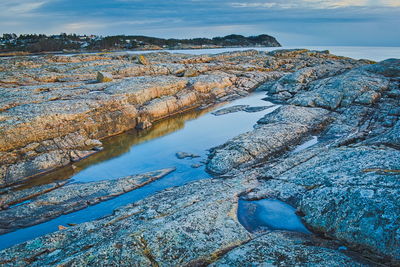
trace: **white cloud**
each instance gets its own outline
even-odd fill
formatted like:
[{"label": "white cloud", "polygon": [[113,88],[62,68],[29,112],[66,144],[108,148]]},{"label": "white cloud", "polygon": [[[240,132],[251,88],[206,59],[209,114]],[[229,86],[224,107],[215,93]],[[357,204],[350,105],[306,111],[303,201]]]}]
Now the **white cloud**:
[{"label": "white cloud", "polygon": [[281,9],[301,8],[312,9],[330,9],[350,7],[400,7],[400,0],[295,0],[279,1],[264,1],[242,2],[234,2],[229,4],[235,8],[261,8],[274,9],[272,8]]},{"label": "white cloud", "polygon": [[36,0],[1,0],[0,5],[0,15],[3,16],[7,16],[11,17],[29,15],[33,15],[34,12],[38,9],[43,6],[51,0],[34,1]]}]

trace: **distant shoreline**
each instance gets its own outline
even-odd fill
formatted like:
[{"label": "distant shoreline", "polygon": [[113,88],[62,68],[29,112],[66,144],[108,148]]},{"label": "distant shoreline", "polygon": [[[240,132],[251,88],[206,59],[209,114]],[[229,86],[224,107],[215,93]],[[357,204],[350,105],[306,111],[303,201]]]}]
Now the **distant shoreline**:
[{"label": "distant shoreline", "polygon": [[218,47],[189,47],[169,48],[153,49],[155,48],[143,49],[129,49],[107,50],[84,50],[78,51],[74,50],[70,51],[67,50],[63,51],[49,51],[33,53],[22,51],[0,52],[0,58],[4,57],[25,56],[33,56],[56,55],[61,55],[70,54],[74,55],[85,54],[99,54],[114,53],[131,51],[136,52],[144,51],[142,52],[152,51],[156,52],[160,51],[183,50],[210,50],[228,48],[250,48],[248,49],[257,48],[274,48],[274,47],[278,48],[283,46],[220,46]]},{"label": "distant shoreline", "polygon": [[166,39],[146,36],[130,35],[127,36],[123,35],[107,36],[105,37],[93,35],[86,35],[66,34],[64,33],[59,35],[29,34],[3,34],[0,38],[0,56],[31,55],[77,53],[116,52],[122,50],[136,50],[140,51],[157,50],[204,49],[240,47],[280,47],[281,45],[274,37],[266,34],[262,34],[257,36],[250,36],[246,37],[242,35],[233,34],[221,37],[184,39]]}]

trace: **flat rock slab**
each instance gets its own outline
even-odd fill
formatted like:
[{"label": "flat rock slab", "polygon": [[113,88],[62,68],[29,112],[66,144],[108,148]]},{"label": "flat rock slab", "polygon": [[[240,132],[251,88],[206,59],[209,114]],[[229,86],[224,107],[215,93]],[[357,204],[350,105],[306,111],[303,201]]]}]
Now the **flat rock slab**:
[{"label": "flat rock slab", "polygon": [[177,152],[176,155],[177,158],[179,159],[192,158],[196,158],[201,157],[199,155],[185,152]]},{"label": "flat rock slab", "polygon": [[130,176],[113,180],[109,180],[82,184],[70,184],[55,188],[51,187],[47,189],[47,193],[39,187],[35,193],[32,188],[16,194],[21,196],[19,200],[28,199],[29,194],[31,197],[41,194],[35,198],[33,198],[30,202],[0,211],[0,234],[2,234],[33,225],[48,221],[61,215],[70,213],[109,199],[133,190],[159,179],[167,175],[176,169],[170,168],[138,175]]},{"label": "flat rock slab", "polygon": [[234,113],[242,111],[251,113],[254,112],[259,112],[271,107],[275,106],[273,105],[267,106],[263,106],[251,107],[248,105],[236,105],[234,106],[229,107],[221,109],[220,109],[211,113],[212,114],[216,116],[226,115],[227,114]]}]

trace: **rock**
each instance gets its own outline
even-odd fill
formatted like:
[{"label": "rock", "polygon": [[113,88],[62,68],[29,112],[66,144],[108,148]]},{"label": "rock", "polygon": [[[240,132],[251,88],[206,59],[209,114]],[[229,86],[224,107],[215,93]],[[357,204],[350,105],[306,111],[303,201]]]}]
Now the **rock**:
[{"label": "rock", "polygon": [[[165,169],[161,170],[117,179],[81,184],[58,184],[47,189],[37,190],[29,189],[19,193],[18,201],[34,198],[29,202],[15,207],[11,209],[0,210],[0,234],[14,231],[20,228],[26,227],[41,223],[52,219],[64,214],[70,213],[87,207],[133,190],[159,179],[174,171],[176,169]],[[14,198],[7,203],[16,203],[17,199]]]},{"label": "rock", "polygon": [[113,80],[112,74],[104,72],[98,72],[97,75],[97,82],[102,83],[114,81]]},{"label": "rock", "polygon": [[176,156],[178,159],[191,158],[196,158],[201,156],[198,155],[184,152],[178,152],[177,151]]},{"label": "rock", "polygon": [[273,106],[274,105],[266,106],[251,107],[248,105],[237,105],[229,107],[221,109],[220,109],[211,113],[212,114],[216,116],[219,116],[237,112],[241,111],[250,112],[250,113],[255,112],[259,112],[264,110]]},{"label": "rock", "polygon": [[184,75],[182,76],[187,77],[194,77],[199,75],[199,72],[197,70],[189,68],[190,69],[187,69],[184,71]]},{"label": "rock", "polygon": [[[113,265],[123,262],[135,265],[165,264],[169,266],[210,263],[216,259],[213,255],[221,255],[231,248],[247,242],[251,239],[251,235],[240,225],[236,218],[235,209],[237,202],[237,193],[244,189],[245,183],[236,183],[207,180],[203,180],[178,188],[172,188],[157,194],[146,199],[120,208],[111,216],[95,221],[77,225],[64,230],[49,234],[2,251],[0,251],[0,264],[22,264],[26,259],[31,258],[30,264],[35,265],[47,266],[55,262],[59,264],[94,265],[100,264]],[[40,256],[32,257],[40,252]],[[66,258],[65,255],[74,255]]]},{"label": "rock", "polygon": [[244,111],[247,112],[251,113],[255,112],[259,112],[274,106],[275,105],[271,105],[269,106],[265,106],[249,107],[245,108]]},{"label": "rock", "polygon": [[309,108],[301,107],[290,105],[285,105],[280,107],[272,112],[267,114],[256,122],[259,124],[268,124],[280,122],[291,123],[300,123],[306,125],[310,125],[313,127],[321,127],[329,121],[327,118],[331,113],[327,110],[319,108]]},{"label": "rock", "polygon": [[[6,153],[11,157],[0,157],[3,170],[0,174],[0,187],[41,173],[42,168],[36,170],[37,163],[33,163],[34,168],[29,167],[35,158],[44,159],[44,154],[62,150],[67,156],[75,151],[89,151],[102,145],[93,142],[135,128],[146,128],[154,121],[191,108],[210,105],[235,96],[243,96],[265,82],[272,82],[286,74],[302,69],[306,65],[315,69],[322,65],[347,68],[367,64],[363,62],[308,50],[296,51],[281,51],[273,56],[253,50],[206,56],[160,53],[152,53],[136,56],[141,64],[132,63],[132,57],[108,55],[79,55],[68,57],[59,56],[14,58],[2,60],[1,67],[0,79],[5,90],[1,90],[0,117],[0,153]],[[112,83],[93,83],[97,72],[101,78],[115,78]],[[377,101],[379,97],[364,95],[357,100],[364,103],[370,99]],[[67,164],[68,156],[58,162],[53,160],[54,168]],[[262,110],[253,106],[248,112]],[[11,177],[5,178],[7,170],[11,170]],[[22,164],[17,169],[23,168],[15,172],[15,164]],[[266,68],[266,62],[271,65]]]},{"label": "rock", "polygon": [[143,65],[149,65],[150,63],[148,59],[143,55],[138,55],[138,62]]},{"label": "rock", "polygon": [[46,172],[61,166],[65,166],[71,162],[69,153],[61,150],[57,150],[46,153],[43,153],[34,158],[29,160],[23,161],[7,166],[6,165],[5,177],[5,181],[0,185],[8,184],[12,184],[20,181],[21,177],[27,177],[32,176],[36,174]]},{"label": "rock", "polygon": [[152,124],[151,122],[147,120],[142,120],[144,121],[139,122],[136,126],[135,128],[141,130],[149,128],[153,125]]},{"label": "rock", "polygon": [[253,160],[267,159],[285,151],[291,146],[298,144],[304,139],[313,131],[321,130],[329,119],[328,111],[321,109],[312,109],[283,106],[271,113],[266,115],[259,123],[254,130],[240,135],[229,141],[223,145],[212,149],[209,158],[207,165],[207,170],[212,173],[222,174],[227,172],[243,163]]},{"label": "rock", "polygon": [[191,167],[194,168],[199,168],[204,165],[202,164],[192,164]]},{"label": "rock", "polygon": [[[256,86],[267,81],[270,95],[296,105],[284,105],[260,119],[252,131],[242,134],[211,150],[207,167],[208,171],[226,175],[188,183],[180,187],[173,187],[117,209],[106,217],[73,226],[0,251],[0,265],[31,265],[36,266],[71,265],[120,265],[213,266],[272,265],[355,266],[381,265],[398,266],[400,261],[399,246],[399,148],[399,79],[396,75],[396,60],[372,65],[366,61],[358,61],[334,56],[325,51],[288,50],[269,53],[252,51],[196,56],[153,53],[147,55],[152,67],[103,57],[71,59],[64,65],[56,63],[51,73],[42,70],[43,58],[22,65],[26,68],[35,63],[33,70],[16,70],[1,80],[32,83],[28,86],[3,83],[7,88],[2,95],[0,126],[0,159],[5,165],[0,166],[0,174],[6,173],[10,166],[25,162],[24,170],[38,157],[46,163],[45,154],[63,151],[69,158],[71,153],[89,151],[101,145],[100,139],[135,126],[144,121],[150,122],[197,105],[208,105],[246,94]],[[0,189],[1,203],[0,219],[2,231],[10,231],[80,209],[134,189],[163,175],[157,172],[153,175],[142,175],[84,184],[69,184],[57,183],[31,187],[16,186]],[[238,220],[238,198],[250,201],[274,199],[291,205],[306,226],[320,237],[284,231],[247,231]],[[93,70],[113,72],[119,79],[111,84],[86,84],[93,78]],[[189,66],[199,72],[195,77],[177,77],[177,73]],[[319,143],[301,150],[297,146],[317,134]],[[76,61],[78,76],[67,71],[72,60]],[[61,86],[55,79],[75,79],[76,84],[67,81]],[[3,175],[0,179],[1,185],[10,184]],[[260,107],[244,107],[254,112]],[[0,62],[12,69],[16,65]],[[45,79],[53,84],[42,84]],[[20,181],[17,174],[13,181]],[[279,75],[271,74],[274,69]]]},{"label": "rock", "polygon": [[76,151],[71,151],[70,156],[71,163],[72,162],[76,162],[81,160],[92,155],[97,152],[98,152],[98,150],[86,151],[78,151],[74,150]]},{"label": "rock", "polygon": [[380,63],[364,66],[363,69],[364,69],[371,72],[383,75],[387,77],[399,77],[400,75],[400,59],[396,59],[392,58],[393,59],[389,59],[379,62]]},{"label": "rock", "polygon": [[249,105],[237,105],[229,107],[221,109],[220,109],[211,113],[212,114],[216,116],[219,116],[231,113],[233,113],[237,112],[242,111],[249,107]]},{"label": "rock", "polygon": [[395,258],[400,259],[399,248],[399,238],[396,230],[400,227],[397,215],[400,211],[400,205],[396,199],[400,189],[397,179],[400,177],[400,173],[394,172],[390,174],[390,170],[400,170],[400,164],[397,159],[400,155],[398,151],[390,149],[385,151],[361,147],[356,149],[348,148],[334,149],[311,159],[304,163],[291,169],[290,173],[279,176],[279,178],[289,182],[309,186],[318,185],[300,197],[300,210],[304,215],[303,220],[314,230],[339,239],[355,246],[368,247],[372,250]]},{"label": "rock", "polygon": [[68,181],[62,181],[56,182],[37,186],[22,190],[14,190],[20,188],[9,188],[1,192],[0,205],[0,210],[7,209],[11,206],[28,200],[37,196],[53,190],[60,187],[65,185]]},{"label": "rock", "polygon": [[337,245],[330,243],[325,240],[309,237],[303,234],[284,232],[272,232],[263,235],[243,245],[234,248],[215,262],[209,265],[213,267],[221,266],[322,266],[365,266],[363,262],[344,254],[337,250]]},{"label": "rock", "polygon": [[310,86],[308,91],[295,96],[294,98],[289,101],[292,104],[303,106],[320,107],[333,110],[339,107],[347,107],[357,100],[367,104],[375,102],[379,97],[379,93],[380,93],[388,89],[388,80],[384,77],[361,70],[352,70],[343,74],[329,78],[324,79],[317,81]]}]

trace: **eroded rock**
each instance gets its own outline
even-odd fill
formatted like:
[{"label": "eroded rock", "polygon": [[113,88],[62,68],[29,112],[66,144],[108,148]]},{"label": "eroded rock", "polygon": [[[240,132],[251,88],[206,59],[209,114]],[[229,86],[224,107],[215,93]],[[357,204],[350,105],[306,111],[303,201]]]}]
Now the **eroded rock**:
[{"label": "eroded rock", "polygon": [[176,169],[164,169],[157,171],[151,172],[140,175],[130,176],[113,180],[86,183],[82,184],[70,184],[66,185],[58,183],[52,187],[46,187],[40,190],[40,188],[23,190],[16,193],[18,198],[5,199],[1,200],[10,204],[25,200],[34,198],[27,203],[13,207],[13,208],[0,211],[0,234],[2,234],[13,231],[17,229],[41,223],[57,217],[63,214],[67,214],[84,208],[117,196],[133,190],[163,177],[174,171]]}]

